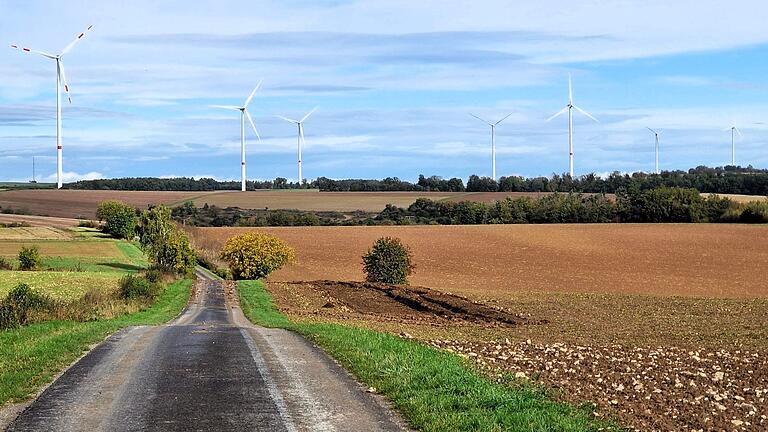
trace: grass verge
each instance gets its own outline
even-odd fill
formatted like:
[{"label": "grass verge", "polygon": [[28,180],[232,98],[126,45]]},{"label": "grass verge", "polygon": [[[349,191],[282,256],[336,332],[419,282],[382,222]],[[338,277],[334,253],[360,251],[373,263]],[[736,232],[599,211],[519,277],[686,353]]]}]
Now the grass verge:
[{"label": "grass verge", "polygon": [[16,329],[0,331],[0,406],[8,402],[18,402],[26,399],[54,377],[61,370],[83,354],[91,345],[100,341],[109,334],[121,328],[134,325],[152,325],[165,322],[176,317],[187,303],[190,293],[191,280],[180,280],[169,285],[152,306],[144,310],[112,319],[86,322],[62,321],[51,321],[34,324]]},{"label": "grass verge", "polygon": [[578,431],[621,430],[618,426],[593,417],[590,409],[578,408],[551,400],[544,389],[521,383],[508,377],[505,384],[496,383],[479,374],[470,363],[458,356],[389,334],[361,328],[331,324],[297,323],[290,320],[276,308],[261,281],[240,281],[239,290],[242,310],[251,321],[261,326],[285,328],[298,332],[316,343],[356,376],[360,381],[387,397],[415,428],[426,431]]}]

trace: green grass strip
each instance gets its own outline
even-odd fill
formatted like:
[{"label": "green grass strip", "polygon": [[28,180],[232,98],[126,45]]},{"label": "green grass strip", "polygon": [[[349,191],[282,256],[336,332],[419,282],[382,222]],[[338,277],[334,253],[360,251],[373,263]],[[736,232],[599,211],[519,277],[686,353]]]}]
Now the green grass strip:
[{"label": "green grass strip", "polygon": [[542,388],[509,379],[510,386],[494,382],[477,372],[470,362],[458,356],[389,334],[361,328],[330,324],[293,323],[276,308],[262,281],[239,281],[241,307],[247,317],[256,324],[268,327],[284,328],[298,332],[316,343],[356,376],[360,381],[386,396],[415,428],[426,431],[578,431],[621,430],[617,425],[592,417],[591,410],[578,408],[551,400]]},{"label": "green grass strip", "polygon": [[10,330],[0,331],[0,405],[10,402],[18,402],[29,398],[43,385],[51,381],[58,372],[79,357],[93,345],[120,328],[135,325],[154,325],[166,322],[177,316],[188,302],[192,280],[180,280],[169,285],[152,306],[144,310],[112,319],[88,322],[56,321],[44,322]]}]

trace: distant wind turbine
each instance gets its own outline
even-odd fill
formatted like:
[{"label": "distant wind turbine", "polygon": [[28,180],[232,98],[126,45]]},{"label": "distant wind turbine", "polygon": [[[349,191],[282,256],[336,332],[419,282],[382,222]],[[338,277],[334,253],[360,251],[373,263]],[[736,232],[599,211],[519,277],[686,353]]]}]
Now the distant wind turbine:
[{"label": "distant wind turbine", "polygon": [[650,128],[651,127],[646,127],[649,131],[653,133],[655,137],[655,172],[656,174],[660,174],[659,163],[659,151],[660,133],[655,130]]},{"label": "distant wind turbine", "polygon": [[12,48],[21,50],[28,53],[35,53],[56,61],[57,73],[57,78],[56,93],[57,97],[56,108],[56,119],[57,129],[56,133],[57,153],[57,188],[61,188],[63,183],[63,156],[62,133],[61,91],[62,82],[70,104],[72,103],[71,97],[63,65],[62,57],[70,51],[93,27],[92,25],[82,32],[57,55],[46,53],[48,52],[39,51],[17,45],[11,45]]},{"label": "distant wind turbine", "polygon": [[470,113],[469,115],[487,124],[491,127],[491,143],[492,165],[492,176],[493,180],[497,180],[496,173],[496,152],[495,133],[495,129],[497,125],[498,125],[514,113],[510,113],[498,121],[494,123],[486,120],[474,114]]},{"label": "distant wind turbine", "polygon": [[571,76],[569,73],[569,98],[566,107],[549,118],[547,121],[548,122],[561,115],[567,112],[568,116],[568,125],[569,155],[569,168],[570,176],[574,177],[574,156],[573,133],[573,120],[572,111],[574,108],[594,121],[600,123],[597,119],[579,107],[574,105],[573,101],[572,82]]},{"label": "distant wind turbine", "polygon": [[730,131],[731,133],[732,149],[732,159],[731,164],[732,166],[736,166],[735,157],[735,134],[739,134],[739,137],[743,137],[743,136],[739,129],[734,125],[734,126],[724,130],[725,131]]},{"label": "distant wind turbine", "polygon": [[262,81],[259,82],[242,106],[212,105],[210,107],[219,108],[240,111],[241,115],[240,121],[241,143],[241,191],[246,191],[246,150],[245,145],[246,141],[245,136],[245,118],[247,118],[253,129],[259,141],[261,140],[257,129],[254,122],[247,109],[255,94],[262,84]]},{"label": "distant wind turbine", "polygon": [[298,182],[300,186],[303,180],[302,173],[302,147],[304,143],[304,121],[313,113],[317,110],[317,106],[309,112],[300,120],[295,120],[282,116],[277,115],[277,117],[289,122],[296,124],[298,128],[298,170]]}]

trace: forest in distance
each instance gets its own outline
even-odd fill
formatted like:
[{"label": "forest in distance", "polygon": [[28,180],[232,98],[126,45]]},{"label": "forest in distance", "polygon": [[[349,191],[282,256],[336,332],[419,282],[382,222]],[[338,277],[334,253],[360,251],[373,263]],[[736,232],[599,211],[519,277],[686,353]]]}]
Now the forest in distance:
[{"label": "forest in distance", "polygon": [[[500,177],[498,181],[491,178],[474,175],[469,177],[466,186],[462,179],[420,175],[418,181],[414,183],[394,177],[382,179],[348,179],[336,180],[323,177],[297,184],[280,177],[266,181],[247,181],[247,190],[282,189],[314,189],[331,192],[422,191],[458,192],[538,192],[614,193],[629,189],[647,190],[662,187],[692,188],[704,193],[757,195],[768,195],[768,170],[745,167],[728,166],[715,168],[700,166],[689,170],[664,171],[659,174],[651,174],[640,172],[629,174],[614,172],[605,178],[593,173],[572,178],[567,174],[528,178],[517,176]],[[220,181],[210,178],[165,178],[139,177],[128,178],[87,180],[66,184],[66,189],[161,191],[215,191],[240,189],[240,181]]]}]

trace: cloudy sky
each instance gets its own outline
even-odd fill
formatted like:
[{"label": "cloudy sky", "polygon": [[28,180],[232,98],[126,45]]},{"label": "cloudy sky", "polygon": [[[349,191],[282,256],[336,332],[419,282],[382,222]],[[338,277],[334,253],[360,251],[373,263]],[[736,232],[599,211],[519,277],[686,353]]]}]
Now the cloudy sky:
[{"label": "cloudy sky", "polygon": [[568,73],[573,74],[575,103],[601,120],[599,124],[575,115],[576,173],[653,170],[653,140],[645,126],[662,129],[662,169],[684,169],[699,165],[721,166],[730,162],[730,133],[723,130],[735,123],[745,135],[737,141],[737,164],[768,167],[768,6],[760,0],[585,0],[495,1],[413,0],[150,1],[0,1],[0,180],[29,180],[33,155],[37,161],[39,180],[55,179],[55,62],[9,48],[11,43],[56,53],[91,23],[95,29],[63,59],[74,102],[64,107],[65,179],[137,176],[207,176],[222,179],[239,179],[239,115],[209,105],[242,103],[260,78],[265,82],[249,108],[262,136],[261,143],[248,134],[248,178],[296,177],[296,127],[274,116],[300,117],[317,105],[318,110],[305,124],[304,177],[373,178],[392,176],[414,180],[420,173],[447,176],[491,175],[490,128],[468,115],[469,111],[493,120],[513,113],[498,129],[498,174],[545,175],[567,171],[567,121],[563,116],[547,123],[546,119],[566,105]]}]

